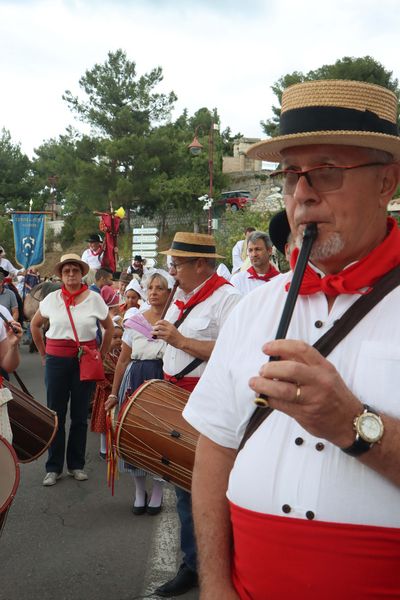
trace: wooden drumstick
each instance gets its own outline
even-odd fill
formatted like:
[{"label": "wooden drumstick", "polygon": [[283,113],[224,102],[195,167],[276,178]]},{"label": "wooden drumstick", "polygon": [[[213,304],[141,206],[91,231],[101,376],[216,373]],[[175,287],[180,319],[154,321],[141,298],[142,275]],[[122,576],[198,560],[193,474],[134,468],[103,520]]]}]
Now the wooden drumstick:
[{"label": "wooden drumstick", "polygon": [[[173,288],[172,288],[164,307],[161,316],[160,315],[160,320],[164,319],[169,308],[171,304],[177,289],[179,285],[179,281],[175,281]],[[157,339],[157,337],[154,333],[152,336],[153,339]]]},{"label": "wooden drumstick", "polygon": [[15,335],[17,335],[21,332],[6,318],[2,312],[0,312],[0,317],[5,323],[11,329]]}]

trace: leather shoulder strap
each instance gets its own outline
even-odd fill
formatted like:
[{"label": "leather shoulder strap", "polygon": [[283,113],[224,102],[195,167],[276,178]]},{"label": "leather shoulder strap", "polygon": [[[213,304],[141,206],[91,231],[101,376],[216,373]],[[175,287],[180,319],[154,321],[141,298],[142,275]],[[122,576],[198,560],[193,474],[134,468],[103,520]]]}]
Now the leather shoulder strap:
[{"label": "leather shoulder strap", "polygon": [[[344,339],[348,334],[364,317],[375,306],[389,293],[400,284],[400,265],[393,269],[377,282],[371,292],[360,297],[334,324],[331,329],[318,339],[313,346],[325,357],[329,355],[338,343]],[[245,432],[238,448],[238,452],[242,449],[246,442],[253,434],[267,417],[273,412],[272,408],[257,407],[252,414],[246,427]]]},{"label": "leather shoulder strap", "polygon": [[174,326],[178,329],[180,326],[184,321],[196,305],[194,305],[186,309],[185,310],[183,314],[174,324]]},{"label": "leather shoulder strap", "polygon": [[67,312],[72,328],[74,334],[75,340],[77,344],[78,348],[80,348],[79,338],[78,337],[74,322],[72,316],[69,306],[65,303],[65,305]]},{"label": "leather shoulder strap", "polygon": [[[181,379],[187,375],[200,365],[204,361],[198,358],[194,358],[187,366],[174,376],[175,379]],[[184,314],[173,325],[178,329],[184,321],[191,311],[196,305],[194,305],[185,310]]]}]

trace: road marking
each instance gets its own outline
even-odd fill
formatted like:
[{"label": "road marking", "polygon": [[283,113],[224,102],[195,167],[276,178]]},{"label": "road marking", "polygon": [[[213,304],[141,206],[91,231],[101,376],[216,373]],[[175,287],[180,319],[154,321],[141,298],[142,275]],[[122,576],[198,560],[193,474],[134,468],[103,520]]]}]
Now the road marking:
[{"label": "road marking", "polygon": [[143,587],[141,593],[144,596],[152,593],[155,589],[174,577],[177,571],[179,559],[179,534],[180,528],[176,510],[176,497],[173,490],[165,485],[163,503],[163,509],[157,518],[158,522],[154,532],[148,556],[147,568],[145,574]]}]

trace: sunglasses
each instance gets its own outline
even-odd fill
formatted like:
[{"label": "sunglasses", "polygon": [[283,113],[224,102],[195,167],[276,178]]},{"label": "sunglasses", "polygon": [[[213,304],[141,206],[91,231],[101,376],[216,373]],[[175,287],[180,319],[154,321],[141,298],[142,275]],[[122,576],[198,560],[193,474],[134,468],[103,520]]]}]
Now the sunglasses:
[{"label": "sunglasses", "polygon": [[283,177],[283,194],[292,195],[295,190],[300,177],[304,176],[309,186],[319,192],[324,192],[333,191],[341,188],[343,184],[344,171],[367,167],[380,166],[384,166],[386,163],[373,162],[348,166],[318,166],[303,170],[286,169],[278,170],[270,174],[270,178]]}]

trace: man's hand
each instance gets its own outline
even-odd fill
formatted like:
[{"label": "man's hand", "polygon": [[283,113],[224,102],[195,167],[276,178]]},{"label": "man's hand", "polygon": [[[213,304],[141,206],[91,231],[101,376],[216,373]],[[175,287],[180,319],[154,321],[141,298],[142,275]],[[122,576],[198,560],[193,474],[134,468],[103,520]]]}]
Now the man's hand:
[{"label": "man's hand", "polygon": [[353,395],[333,365],[320,354],[316,349],[301,341],[287,340],[277,340],[267,343],[263,348],[264,354],[281,357],[279,361],[268,362],[261,367],[259,375],[250,379],[249,385],[256,393],[268,396],[269,405],[273,408],[281,411],[292,417],[305,429],[315,436],[325,439],[342,448],[350,446],[354,440],[353,420],[356,415],[361,413],[363,409],[362,403]]},{"label": "man's hand", "polygon": [[157,321],[153,329],[154,334],[157,338],[165,341],[172,346],[176,348],[182,348],[183,344],[185,338],[177,329],[173,324],[165,320],[161,320]]},{"label": "man's hand", "polygon": [[9,343],[12,346],[17,346],[23,334],[22,328],[19,322],[13,320],[9,322],[11,323],[9,324],[13,326],[6,325],[6,332]]}]

